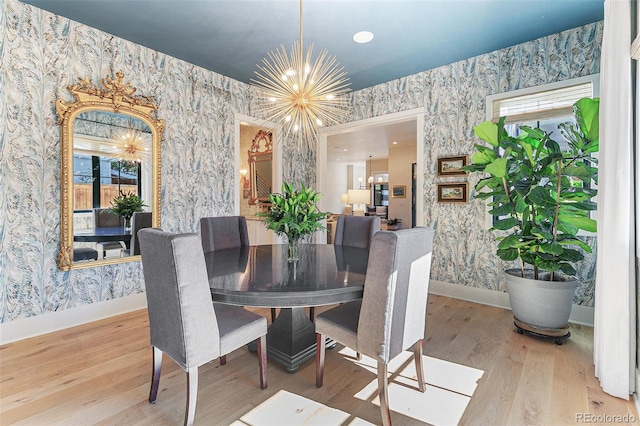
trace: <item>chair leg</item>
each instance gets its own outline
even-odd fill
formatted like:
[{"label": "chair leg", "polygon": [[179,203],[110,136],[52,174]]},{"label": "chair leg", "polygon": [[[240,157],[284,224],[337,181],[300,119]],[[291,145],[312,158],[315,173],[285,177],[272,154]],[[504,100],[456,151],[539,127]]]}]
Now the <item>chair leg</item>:
[{"label": "chair leg", "polygon": [[268,387],[267,372],[267,359],[266,338],[266,334],[257,339],[257,351],[259,367],[260,381],[260,388],[264,390]]},{"label": "chair leg", "polygon": [[221,367],[223,365],[226,365],[226,355],[222,355],[224,356],[219,357]]},{"label": "chair leg", "polygon": [[276,308],[271,308],[271,319],[272,325],[276,320]]},{"label": "chair leg", "polygon": [[194,421],[196,408],[198,387],[198,367],[192,367],[187,369],[187,398],[186,403],[185,422],[185,426],[189,426],[193,425]]},{"label": "chair leg", "polygon": [[157,395],[161,373],[162,361],[163,353],[157,347],[152,347],[152,365],[153,363],[152,371],[152,375],[150,391],[148,401],[151,403],[155,403]]},{"label": "chair leg", "polygon": [[323,378],[325,358],[325,339],[322,334],[316,333],[316,343],[317,347],[316,354],[316,386],[319,388],[323,386]]},{"label": "chair leg", "polygon": [[379,362],[377,363],[378,381],[378,392],[379,396],[380,406],[382,421],[382,426],[391,426],[391,421],[389,408],[388,393],[387,366],[386,364]]},{"label": "chair leg", "polygon": [[423,367],[422,358],[422,353],[423,355],[422,348],[423,340],[421,339],[415,343],[413,348],[414,350],[414,355],[416,370],[416,374],[418,382],[420,392],[424,393],[426,389],[425,384]]}]

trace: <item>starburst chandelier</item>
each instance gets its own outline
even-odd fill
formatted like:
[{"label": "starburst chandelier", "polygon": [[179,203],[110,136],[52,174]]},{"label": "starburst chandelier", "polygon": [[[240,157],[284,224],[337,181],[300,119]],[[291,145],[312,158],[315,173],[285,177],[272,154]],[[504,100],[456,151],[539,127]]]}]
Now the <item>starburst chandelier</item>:
[{"label": "starburst chandelier", "polygon": [[260,89],[261,106],[263,113],[267,116],[267,120],[283,126],[285,139],[291,133],[298,134],[298,144],[302,146],[303,136],[309,148],[317,139],[318,127],[339,123],[346,114],[347,99],[344,95],[349,91],[349,85],[344,68],[340,66],[335,57],[329,55],[325,48],[314,61],[312,57],[313,45],[309,46],[303,57],[303,19],[302,0],[300,0],[300,40],[294,43],[289,56],[283,45],[278,49],[268,53],[268,58],[263,59],[263,65],[257,65],[256,79],[251,79]]},{"label": "starburst chandelier", "polygon": [[120,132],[116,139],[117,140],[116,151],[113,155],[113,157],[126,162],[149,163],[151,152],[150,147],[151,143],[149,135],[137,129],[128,129],[125,131]]}]

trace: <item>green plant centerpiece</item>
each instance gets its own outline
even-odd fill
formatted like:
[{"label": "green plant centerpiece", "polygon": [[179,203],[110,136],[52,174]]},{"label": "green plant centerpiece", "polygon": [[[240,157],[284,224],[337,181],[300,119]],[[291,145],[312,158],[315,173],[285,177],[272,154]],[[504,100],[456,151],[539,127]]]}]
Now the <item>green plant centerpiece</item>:
[{"label": "green plant centerpiece", "polygon": [[288,241],[288,257],[290,261],[298,260],[298,244],[302,238],[324,228],[321,222],[328,214],[319,211],[317,203],[321,195],[312,189],[301,184],[299,189],[295,189],[293,183],[282,183],[282,193],[270,194],[270,209],[266,212],[258,213],[266,227],[280,236],[286,236]]},{"label": "green plant centerpiece", "polygon": [[146,206],[141,198],[131,192],[125,193],[120,190],[120,194],[111,201],[111,206],[110,211],[125,219],[125,229],[131,229],[131,218],[134,212],[142,212],[144,207]]},{"label": "green plant centerpiece", "polygon": [[[489,199],[490,213],[497,218],[490,230],[497,231],[497,255],[506,262],[519,261],[519,268],[506,271],[508,292],[516,320],[528,321],[517,312],[512,293],[517,291],[510,285],[510,276],[518,275],[519,282],[526,280],[549,281],[542,286],[554,292],[561,282],[573,281],[566,318],[534,325],[541,328],[558,329],[568,321],[577,282],[571,278],[576,272],[574,264],[585,257],[579,248],[590,254],[591,248],[576,236],[579,230],[596,232],[596,221],[589,216],[596,208],[594,183],[597,184],[597,159],[592,156],[599,150],[599,99],[583,98],[574,104],[575,125],[569,122],[557,126],[567,142],[568,148],[563,150],[547,131],[527,126],[519,126],[520,132],[517,137],[509,136],[504,126],[505,116],[496,123],[486,121],[474,127],[474,134],[490,146],[477,145],[471,164],[463,168],[467,172],[485,172],[475,187],[475,198]],[[550,316],[548,311],[532,303],[532,295],[528,292],[523,301],[528,311],[537,311],[543,316]],[[553,293],[545,296],[552,299],[556,297]]]}]

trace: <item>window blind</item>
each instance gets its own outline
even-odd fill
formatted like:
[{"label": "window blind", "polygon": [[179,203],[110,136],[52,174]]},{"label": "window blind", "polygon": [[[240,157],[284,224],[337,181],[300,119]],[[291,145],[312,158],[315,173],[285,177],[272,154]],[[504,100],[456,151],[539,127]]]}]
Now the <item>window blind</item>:
[{"label": "window blind", "polygon": [[572,107],[576,101],[584,97],[593,97],[593,86],[591,81],[570,86],[547,90],[535,93],[507,98],[497,99],[492,102],[492,121],[497,122],[501,116],[507,116],[505,123],[519,123],[523,122],[544,120],[563,116],[572,115],[573,110]]}]

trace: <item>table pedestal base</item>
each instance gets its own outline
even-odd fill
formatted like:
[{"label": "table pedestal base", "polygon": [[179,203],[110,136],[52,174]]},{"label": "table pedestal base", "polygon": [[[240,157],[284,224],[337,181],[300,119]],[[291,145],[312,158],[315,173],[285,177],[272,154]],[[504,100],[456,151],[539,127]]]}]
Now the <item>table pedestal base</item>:
[{"label": "table pedestal base", "polygon": [[[278,362],[286,368],[289,373],[294,373],[304,361],[314,357],[316,353],[316,343],[315,326],[306,315],[305,308],[299,307],[293,308],[285,308],[281,309],[276,320],[269,328],[267,335],[267,347],[268,359]],[[327,347],[335,343],[333,341],[327,340]]]}]

